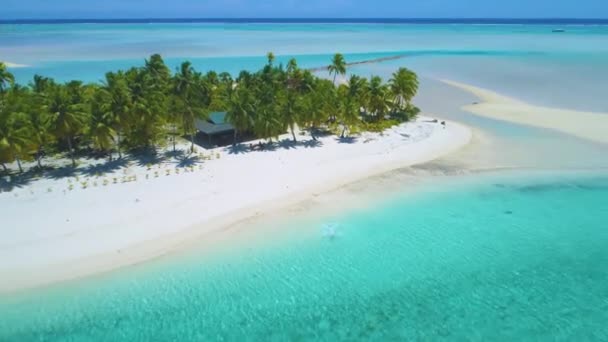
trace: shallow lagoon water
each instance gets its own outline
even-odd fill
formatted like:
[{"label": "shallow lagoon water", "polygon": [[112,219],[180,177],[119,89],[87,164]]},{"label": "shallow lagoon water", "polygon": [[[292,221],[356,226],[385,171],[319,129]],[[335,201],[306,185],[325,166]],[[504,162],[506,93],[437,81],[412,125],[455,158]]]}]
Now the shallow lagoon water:
[{"label": "shallow lagoon water", "polygon": [[[198,249],[100,277],[21,294],[0,300],[0,339],[12,341],[52,340],[103,340],[122,341],[145,340],[315,340],[391,339],[524,340],[607,340],[608,300],[608,252],[605,247],[608,242],[608,174],[589,175],[541,173],[530,176],[519,174],[474,175],[437,184],[368,204],[366,209],[328,214],[323,217],[303,217],[276,224],[279,238],[233,245],[210,254]],[[324,227],[331,223],[336,233],[328,236]]]}]

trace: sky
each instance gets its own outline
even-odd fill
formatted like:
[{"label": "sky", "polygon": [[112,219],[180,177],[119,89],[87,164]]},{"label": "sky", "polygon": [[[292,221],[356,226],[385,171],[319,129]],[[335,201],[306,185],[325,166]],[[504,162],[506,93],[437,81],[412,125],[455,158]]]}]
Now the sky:
[{"label": "sky", "polygon": [[72,18],[224,18],[232,17],[263,18],[283,17],[288,18],[340,18],[344,17],[419,18],[608,18],[608,0],[0,0],[0,19],[51,18],[65,19]]}]

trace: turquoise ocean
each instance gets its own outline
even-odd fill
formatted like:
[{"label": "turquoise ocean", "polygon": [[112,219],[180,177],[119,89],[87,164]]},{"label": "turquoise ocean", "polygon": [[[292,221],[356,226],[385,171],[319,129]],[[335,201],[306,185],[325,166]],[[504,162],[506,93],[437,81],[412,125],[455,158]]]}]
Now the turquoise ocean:
[{"label": "turquoise ocean", "polygon": [[608,147],[545,130],[510,124],[475,116],[458,109],[476,98],[437,81],[446,78],[473,84],[544,106],[608,112],[608,25],[451,24],[247,23],[120,23],[112,24],[0,24],[0,59],[28,66],[11,69],[19,82],[27,83],[35,73],[67,79],[102,80],[104,72],[140,64],[150,53],[161,53],[173,68],[185,59],[191,60],[198,70],[237,71],[262,67],[267,51],[274,51],[281,63],[294,56],[304,68],[326,65],[334,52],[343,52],[350,62],[405,53],[404,59],[353,67],[351,73],[388,77],[400,65],[415,69],[422,79],[417,104],[424,110],[466,124],[487,136],[492,143],[464,150],[435,162],[399,171],[425,180],[414,185],[391,173],[381,179],[391,185],[383,196],[366,194],[366,181],[349,196],[364,205],[328,211],[312,206],[287,217],[251,223],[240,238],[193,246],[165,257],[98,276],[0,296],[0,341],[113,341],[382,340],[504,340],[593,341],[608,340],[608,156]]},{"label": "turquoise ocean", "polygon": [[362,210],[318,216],[293,217],[266,229],[277,232],[261,238],[230,243],[210,255],[202,248],[99,277],[11,296],[0,301],[0,341],[191,341],[380,340],[573,340],[608,340],[608,271],[608,229],[608,177],[604,175],[559,175],[543,173],[534,175],[484,176],[426,187],[423,191],[407,192],[377,201]]}]

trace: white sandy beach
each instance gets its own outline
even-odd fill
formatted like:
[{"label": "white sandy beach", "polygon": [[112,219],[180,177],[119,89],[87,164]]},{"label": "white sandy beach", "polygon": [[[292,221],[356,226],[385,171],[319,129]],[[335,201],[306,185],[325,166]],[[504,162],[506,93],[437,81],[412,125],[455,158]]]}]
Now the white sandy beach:
[{"label": "white sandy beach", "polygon": [[[225,148],[213,150],[213,159],[189,169],[180,168],[180,175],[175,174],[175,165],[154,166],[151,171],[145,166],[132,165],[111,175],[87,179],[87,189],[81,189],[82,175],[77,182],[72,176],[73,189],[69,190],[68,179],[43,179],[10,192],[0,193],[2,224],[0,228],[0,277],[11,281],[2,281],[0,291],[8,291],[88,275],[139,262],[164,253],[193,237],[213,232],[254,215],[263,214],[295,202],[358,180],[405,166],[427,162],[454,151],[467,144],[471,138],[471,131],[465,126],[451,122],[445,128],[426,117],[421,117],[414,122],[399,126],[380,134],[364,133],[351,143],[339,142],[335,136],[320,138],[321,146],[313,147],[302,143],[288,148],[280,147],[273,151],[258,151],[232,154]],[[123,177],[134,178],[138,181],[122,182]],[[301,141],[309,141],[311,137],[299,136]],[[102,186],[104,178],[109,185]]]},{"label": "white sandy beach", "polygon": [[442,80],[443,82],[471,93],[479,98],[482,102],[465,106],[463,109],[475,114],[509,122],[550,129],[595,142],[608,143],[608,113],[601,113],[587,112],[555,108],[551,108],[532,105],[519,100],[504,96],[489,90],[449,80]]}]

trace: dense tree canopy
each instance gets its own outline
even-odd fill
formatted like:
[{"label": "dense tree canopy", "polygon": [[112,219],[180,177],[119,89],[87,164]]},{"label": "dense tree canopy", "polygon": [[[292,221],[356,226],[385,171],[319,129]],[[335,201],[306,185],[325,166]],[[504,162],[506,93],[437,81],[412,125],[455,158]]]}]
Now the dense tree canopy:
[{"label": "dense tree canopy", "polygon": [[[122,151],[126,149],[134,151],[152,149],[169,138],[175,146],[175,135],[188,137],[194,145],[195,119],[204,119],[210,111],[227,111],[227,119],[236,129],[234,140],[235,145],[243,135],[271,140],[288,131],[295,142],[297,129],[308,129],[314,140],[319,129],[324,128],[343,135],[356,129],[378,130],[408,119],[418,112],[410,103],[419,88],[416,73],[404,68],[397,70],[387,84],[375,75],[370,80],[354,75],[338,86],[330,80],[317,77],[308,70],[300,68],[294,58],[285,66],[276,63],[275,55],[269,52],[266,65],[256,72],[243,71],[234,78],[229,74],[210,71],[205,74],[196,71],[189,62],[184,62],[173,74],[160,55],[152,55],[142,67],[106,73],[103,83],[85,84],[79,81],[60,83],[37,74],[27,86],[16,84],[13,77],[4,64],[0,63],[0,163],[5,170],[8,163],[16,162],[21,171],[21,160],[36,160],[38,167],[42,168],[42,156],[65,152],[76,166],[78,152],[104,154],[111,160],[114,152],[122,159]],[[342,55],[337,54],[327,68],[333,78],[346,74],[347,63]]]}]

